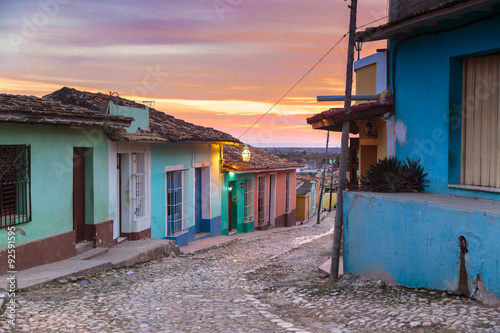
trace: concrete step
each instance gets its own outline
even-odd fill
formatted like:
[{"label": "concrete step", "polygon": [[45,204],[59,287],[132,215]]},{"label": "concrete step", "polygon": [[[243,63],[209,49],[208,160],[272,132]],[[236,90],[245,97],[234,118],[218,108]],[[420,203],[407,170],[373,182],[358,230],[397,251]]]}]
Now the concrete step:
[{"label": "concrete step", "polygon": [[110,249],[106,248],[94,248],[81,254],[73,258],[73,259],[80,260],[89,260],[108,253]]},{"label": "concrete step", "polygon": [[[331,258],[325,262],[318,268],[318,272],[324,277],[329,277],[330,273],[331,262]],[[339,263],[339,276],[343,274],[343,258],[341,255]]]},{"label": "concrete step", "polygon": [[76,255],[79,255],[88,251],[94,248],[94,243],[90,241],[84,241],[79,243],[78,243],[75,245]]},{"label": "concrete step", "polygon": [[127,240],[127,237],[118,237],[117,243],[119,244],[120,243]]},{"label": "concrete step", "polygon": [[195,240],[201,239],[209,235],[209,233],[207,232],[198,232],[200,233],[196,233],[195,236]]}]

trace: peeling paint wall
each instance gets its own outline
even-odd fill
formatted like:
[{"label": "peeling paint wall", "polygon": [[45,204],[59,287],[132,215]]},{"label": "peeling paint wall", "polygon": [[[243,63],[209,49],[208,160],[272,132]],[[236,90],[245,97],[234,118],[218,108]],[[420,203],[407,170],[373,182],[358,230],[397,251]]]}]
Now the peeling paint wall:
[{"label": "peeling paint wall", "polygon": [[[344,271],[374,277],[410,287],[422,287],[443,290],[457,291],[459,284],[459,253],[458,238],[463,235],[467,240],[468,252],[465,257],[470,292],[474,297],[476,288],[473,281],[479,274],[485,290],[495,297],[500,297],[500,248],[498,244],[500,237],[500,202],[497,210],[481,211],[481,200],[465,199],[476,205],[477,209],[473,208],[461,208],[456,205],[444,205],[435,203],[435,194],[410,194],[420,196],[420,200],[408,200],[403,193],[399,199],[397,194],[388,195],[362,192],[346,192],[344,208]],[[498,204],[485,199],[484,204],[494,205]]]},{"label": "peeling paint wall", "polygon": [[[499,16],[468,25],[462,28],[436,34],[430,34],[406,40],[391,39],[390,60],[391,89],[395,90],[395,101],[396,117],[395,132],[397,140],[396,149],[397,160],[420,159],[430,181],[427,191],[435,193],[500,200],[500,194],[489,191],[476,191],[452,188],[447,185],[460,184],[462,120],[462,86],[463,59],[469,57],[500,51],[500,36],[497,31],[500,24]],[[392,68],[393,60],[396,65]],[[395,78],[395,86],[393,80],[393,74]]]}]

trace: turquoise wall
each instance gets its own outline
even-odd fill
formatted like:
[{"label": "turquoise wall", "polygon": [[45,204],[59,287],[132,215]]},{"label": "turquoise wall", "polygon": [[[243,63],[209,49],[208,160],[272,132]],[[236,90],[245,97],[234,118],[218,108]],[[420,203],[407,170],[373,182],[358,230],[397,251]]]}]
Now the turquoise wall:
[{"label": "turquoise wall", "polygon": [[194,227],[194,211],[193,207],[194,199],[193,193],[194,185],[194,165],[198,163],[211,163],[210,170],[210,219],[220,224],[221,208],[219,180],[219,146],[208,144],[167,143],[151,145],[151,238],[166,238],[165,221],[165,167],[181,165],[187,170],[187,182],[189,197],[188,209],[189,213],[188,224],[188,228]]},{"label": "turquoise wall", "polygon": [[111,111],[108,113],[115,115],[121,115],[134,118],[134,120],[131,124],[131,126],[126,128],[126,132],[137,132],[138,128],[144,129],[149,127],[149,109],[146,105],[145,109],[122,106],[117,105],[110,101],[109,110]]},{"label": "turquoise wall", "polygon": [[[459,279],[459,254],[458,237],[463,236],[467,239],[468,251],[466,262],[470,285],[469,290],[474,291],[472,280],[480,273],[486,289],[490,293],[500,297],[500,248],[498,244],[500,237],[500,211],[495,212],[462,208],[458,205],[440,205],[433,202],[429,195],[420,201],[408,201],[395,195],[391,195],[357,192],[345,192],[344,215],[344,271],[395,281],[405,286],[457,291]],[[475,200],[471,200],[469,206],[474,205]]]},{"label": "turquoise wall", "polygon": [[[235,181],[235,185],[233,189],[233,198],[236,194],[236,203],[233,202],[232,210],[233,214],[232,225],[232,231],[236,231],[237,233],[248,232],[253,232],[255,227],[254,221],[246,223],[244,221],[244,200],[245,188],[241,189],[240,184],[244,184],[246,179],[254,179],[254,173],[244,173],[224,172],[224,183],[222,189],[222,193],[221,208],[223,213],[221,217],[222,225],[222,235],[228,235],[228,210],[229,198],[228,185],[230,181]],[[254,180],[254,195],[256,186]],[[255,208],[255,201],[254,206]]]},{"label": "turquoise wall", "polygon": [[[447,188],[449,184],[458,184],[460,180],[462,77],[462,58],[482,54],[500,51],[500,35],[497,28],[500,24],[500,16],[492,19],[447,32],[422,36],[399,43],[396,53],[395,80],[395,87],[396,121],[404,123],[407,129],[406,142],[396,141],[396,155],[399,160],[404,160],[408,157],[416,159],[420,158],[430,181],[427,191],[437,193],[500,200],[500,193],[482,192]],[[391,39],[391,59],[394,59],[394,49],[399,41]],[[391,63],[391,81],[392,79],[392,60]]]},{"label": "turquoise wall", "polygon": [[[87,192],[86,223],[91,224],[109,220],[108,174],[108,140],[99,128],[91,127],[83,129],[73,129],[64,126],[36,125],[31,125],[8,123],[0,123],[0,145],[21,144],[31,145],[31,187],[32,221],[15,226],[25,231],[26,237],[17,233],[16,243],[21,244],[73,230],[73,147],[85,147],[90,149],[92,155],[86,158],[87,188],[93,188],[93,195]],[[0,249],[7,246],[6,228],[1,228],[0,233]]]}]

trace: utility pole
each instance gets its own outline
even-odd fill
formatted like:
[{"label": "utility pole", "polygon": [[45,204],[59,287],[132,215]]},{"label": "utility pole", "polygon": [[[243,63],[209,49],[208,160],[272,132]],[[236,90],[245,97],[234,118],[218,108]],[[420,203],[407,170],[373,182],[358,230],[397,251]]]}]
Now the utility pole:
[{"label": "utility pole", "polygon": [[320,224],[321,204],[322,204],[324,187],[326,168],[327,162],[326,164],[326,159],[328,155],[329,135],[329,131],[327,131],[326,149],[324,158],[323,159],[323,168],[321,186],[320,190],[320,194],[318,202],[317,215],[317,224]]},{"label": "utility pole", "polygon": [[[339,270],[340,251],[343,227],[343,191],[346,185],[346,178],[348,151],[348,146],[350,127],[350,121],[344,121],[342,125],[341,152],[339,166],[339,177],[337,193],[337,204],[335,224],[333,239],[332,258],[330,272],[330,278],[333,282],[338,280]],[[351,102],[353,75],[354,50],[356,26],[357,4],[357,0],[351,0],[350,10],[351,9],[350,17],[349,34],[348,51],[346,75],[346,84],[344,104],[344,115],[351,114]]]},{"label": "utility pole", "polygon": [[332,201],[333,187],[334,169],[333,167],[334,163],[333,163],[335,159],[335,153],[332,153],[332,159],[331,176],[330,187],[329,194],[330,192],[329,201],[329,212],[331,212],[332,206]]}]

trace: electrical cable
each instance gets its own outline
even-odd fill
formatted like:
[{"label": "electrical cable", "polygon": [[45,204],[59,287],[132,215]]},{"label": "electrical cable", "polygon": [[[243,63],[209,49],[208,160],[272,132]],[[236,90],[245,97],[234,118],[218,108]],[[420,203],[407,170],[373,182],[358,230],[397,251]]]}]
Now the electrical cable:
[{"label": "electrical cable", "polygon": [[335,47],[350,33],[346,32],[324,55],[298,80],[290,89],[288,89],[286,93],[277,100],[279,101],[276,102],[248,128],[238,137],[238,139],[242,137],[244,135],[250,130],[266,115],[294,89],[311,71],[319,65],[323,59],[331,53]]}]

